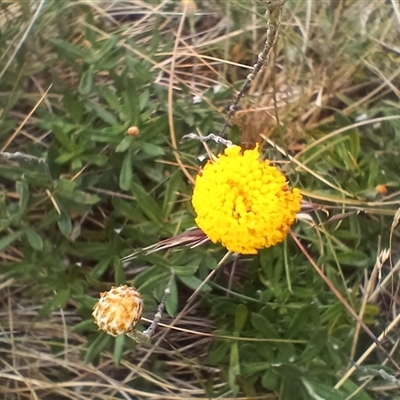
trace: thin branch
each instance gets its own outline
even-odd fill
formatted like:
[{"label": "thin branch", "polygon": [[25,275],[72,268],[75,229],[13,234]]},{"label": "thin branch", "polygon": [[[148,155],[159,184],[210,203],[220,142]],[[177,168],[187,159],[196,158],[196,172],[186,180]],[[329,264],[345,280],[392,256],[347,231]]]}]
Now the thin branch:
[{"label": "thin branch", "polygon": [[282,10],[286,0],[266,0],[267,31],[266,35],[266,39],[263,50],[259,53],[257,61],[253,68],[253,70],[247,77],[241,88],[230,107],[223,127],[219,136],[224,136],[230,120],[237,110],[240,100],[247,92],[252,82],[264,65],[268,65],[269,61],[269,55],[276,42],[281,21]]},{"label": "thin branch", "polygon": [[233,146],[233,143],[229,140],[224,139],[221,137],[212,133],[206,136],[200,136],[193,133],[192,133],[185,135],[181,138],[184,139],[193,139],[198,140],[201,142],[206,142],[210,140],[211,140],[219,144],[223,144],[224,146],[229,147]]}]

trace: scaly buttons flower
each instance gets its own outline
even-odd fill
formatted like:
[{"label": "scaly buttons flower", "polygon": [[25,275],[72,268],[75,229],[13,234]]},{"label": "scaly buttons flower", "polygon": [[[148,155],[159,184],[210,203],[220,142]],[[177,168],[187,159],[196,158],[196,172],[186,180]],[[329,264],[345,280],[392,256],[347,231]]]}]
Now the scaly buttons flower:
[{"label": "scaly buttons flower", "polygon": [[133,287],[129,287],[125,285],[117,287],[113,287],[107,292],[101,293],[101,297],[94,307],[92,315],[96,324],[98,325],[100,329],[113,336],[116,336],[128,333],[132,331],[140,320],[143,313],[143,300],[141,294]]},{"label": "scaly buttons flower", "polygon": [[197,225],[208,237],[214,243],[219,242],[232,252],[247,254],[255,254],[258,250],[272,246],[284,240],[300,209],[301,195],[298,189],[289,189],[285,176],[267,160],[260,160],[259,145],[255,149],[242,151],[240,146],[232,146],[225,149],[224,154],[220,155],[217,160],[208,162],[196,178],[192,201],[193,206],[197,215],[196,220]]}]

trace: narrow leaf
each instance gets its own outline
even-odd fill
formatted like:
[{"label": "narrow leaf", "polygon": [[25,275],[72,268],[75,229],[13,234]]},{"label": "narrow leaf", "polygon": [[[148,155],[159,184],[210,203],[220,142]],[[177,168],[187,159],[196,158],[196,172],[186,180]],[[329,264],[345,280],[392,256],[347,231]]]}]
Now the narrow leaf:
[{"label": "narrow leaf", "polygon": [[28,226],[25,231],[25,235],[28,241],[32,248],[39,251],[43,250],[43,240],[41,236],[34,230],[30,227]]},{"label": "narrow leaf", "polygon": [[72,223],[69,214],[64,210],[62,210],[58,220],[57,223],[61,233],[68,239],[72,231]]},{"label": "narrow leaf", "polygon": [[16,192],[18,193],[19,197],[19,215],[22,215],[25,211],[26,210],[29,198],[29,187],[26,181],[19,181],[17,182],[16,183]]},{"label": "narrow leaf", "polygon": [[115,151],[116,153],[120,153],[124,152],[129,149],[132,144],[134,140],[134,137],[127,135],[129,136],[125,136],[124,138],[119,144],[116,148]]},{"label": "narrow leaf", "polygon": [[24,232],[22,231],[18,231],[0,239],[0,251],[4,250],[6,248],[13,242],[20,237],[21,237]]},{"label": "narrow leaf", "polygon": [[127,283],[126,282],[126,277],[125,272],[123,268],[122,264],[118,257],[116,257],[115,256],[113,265],[114,269],[114,277],[115,283],[118,285]]},{"label": "narrow leaf", "polygon": [[114,362],[116,366],[119,366],[121,361],[124,348],[125,340],[126,336],[125,335],[121,335],[117,337],[114,344]]},{"label": "narrow leaf", "polygon": [[235,328],[234,326],[235,335],[240,335],[240,333],[243,329],[246,323],[248,316],[248,309],[244,304],[240,304],[236,307],[235,314]]},{"label": "narrow leaf", "polygon": [[161,209],[154,199],[146,192],[140,183],[132,181],[131,186],[132,191],[135,196],[139,206],[142,210],[145,215],[151,220],[162,225],[164,224],[164,217]]},{"label": "narrow leaf", "polygon": [[91,362],[98,357],[103,350],[109,345],[112,339],[112,337],[111,336],[104,333],[101,333],[90,345],[85,356],[85,361],[86,363]]},{"label": "narrow leaf", "polygon": [[177,287],[175,279],[172,283],[170,290],[170,294],[167,296],[166,301],[166,305],[165,303],[167,313],[172,317],[176,314],[178,305],[178,292]]},{"label": "narrow leaf", "polygon": [[93,86],[93,68],[89,68],[89,69],[85,71],[82,75],[80,80],[78,89],[79,93],[83,95],[87,95],[91,93]]},{"label": "narrow leaf", "polygon": [[124,158],[123,163],[121,169],[119,183],[121,189],[127,191],[131,187],[132,181],[132,154],[129,150]]}]

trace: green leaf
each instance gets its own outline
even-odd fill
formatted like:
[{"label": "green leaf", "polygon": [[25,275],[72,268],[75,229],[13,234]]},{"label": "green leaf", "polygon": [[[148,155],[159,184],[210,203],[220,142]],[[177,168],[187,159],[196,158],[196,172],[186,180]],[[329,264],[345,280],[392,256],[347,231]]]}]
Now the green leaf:
[{"label": "green leaf", "polygon": [[34,230],[29,226],[25,229],[25,235],[28,241],[32,248],[39,251],[43,250],[43,245],[44,245],[42,237]]},{"label": "green leaf", "polygon": [[149,263],[154,265],[156,267],[154,268],[162,267],[165,273],[166,273],[167,269],[169,272],[171,268],[173,264],[172,265],[169,259],[168,259],[164,256],[160,254],[154,253],[145,256],[145,258]]},{"label": "green leaf", "polygon": [[[211,364],[215,365],[223,361],[229,353],[231,346],[229,342],[225,341],[218,341],[215,345],[215,346],[211,351],[209,354],[209,360]],[[218,334],[215,331],[214,334]]]},{"label": "green leaf", "polygon": [[95,340],[89,346],[85,356],[85,362],[88,363],[94,361],[106,347],[108,347],[112,339],[112,337],[102,332],[101,332]]},{"label": "green leaf", "polygon": [[123,190],[127,191],[131,188],[132,182],[132,178],[133,174],[132,169],[132,155],[131,151],[128,151],[125,156],[123,162],[121,169],[119,183],[120,188]]},{"label": "green leaf", "polygon": [[[125,126],[119,125],[114,126],[103,126],[100,128],[90,129],[88,128],[85,132],[86,136],[90,137],[92,143],[96,142],[97,143],[101,143],[112,144],[113,147],[120,139],[121,135],[126,134],[126,130]],[[110,161],[109,155],[107,158],[107,154],[98,154],[96,155],[106,156],[108,161]]]},{"label": "green leaf", "polygon": [[60,50],[67,56],[69,57],[78,58],[84,58],[87,54],[86,50],[68,42],[60,39],[53,38],[49,38],[50,43],[51,43]]},{"label": "green leaf", "polygon": [[84,256],[96,260],[100,260],[107,257],[110,257],[110,255],[115,255],[115,251],[109,243],[92,241],[84,244],[84,242],[80,243],[78,242],[73,245],[75,253],[80,257]]},{"label": "green leaf", "polygon": [[61,309],[64,308],[68,301],[70,297],[70,290],[71,289],[68,288],[64,289],[60,289],[55,296],[44,304],[39,311],[39,315],[42,317],[48,316],[51,312],[57,309]]},{"label": "green leaf", "polygon": [[325,348],[327,340],[327,332],[325,328],[317,330],[310,339],[310,340],[305,349],[301,355],[296,362],[297,365],[306,364],[310,362],[316,358]]},{"label": "green leaf", "polygon": [[70,131],[77,128],[74,126],[68,125],[64,122],[58,121],[57,122],[52,124],[51,127],[52,133],[59,143],[64,147],[71,153],[75,152],[76,150],[76,146],[74,142],[70,139],[68,135]]},{"label": "green leaf", "polygon": [[55,163],[62,165],[68,162],[74,158],[80,153],[77,152],[69,152],[61,155],[55,159]]},{"label": "green leaf", "polygon": [[135,177],[131,184],[131,189],[137,201],[139,206],[143,212],[150,220],[164,226],[164,217],[161,209],[154,199],[145,191],[143,187]]},{"label": "green leaf", "polygon": [[[289,376],[285,376],[281,384],[281,389],[280,393],[279,400],[292,400],[296,399],[301,400],[312,400],[308,396],[306,397],[303,396],[304,391],[303,386],[299,380],[299,378],[295,377],[293,373]],[[319,399],[322,400],[328,400],[326,399]]]},{"label": "green leaf", "polygon": [[354,250],[350,251],[342,252],[338,254],[336,254],[337,261],[338,261],[340,265],[352,266],[357,267],[364,267],[362,268],[368,267],[371,263],[371,257],[363,252],[361,251]]},{"label": "green leaf", "polygon": [[58,219],[57,224],[59,228],[61,233],[67,238],[69,238],[72,231],[72,223],[69,215],[67,211],[61,210],[61,214]]},{"label": "green leaf", "polygon": [[165,155],[165,153],[164,149],[160,146],[158,146],[148,142],[138,142],[137,146],[142,152],[151,157],[158,157],[164,155]]},{"label": "green leaf", "polygon": [[127,283],[126,282],[126,277],[124,269],[121,262],[118,257],[114,257],[113,267],[114,269],[114,277],[115,283],[118,285]]},{"label": "green leaf", "polygon": [[78,88],[78,92],[83,95],[87,95],[91,93],[92,92],[93,84],[93,78],[94,72],[92,67],[89,68],[89,69],[84,72],[81,76],[81,77]]},{"label": "green leaf", "polygon": [[179,195],[179,190],[182,185],[182,177],[180,172],[177,171],[171,175],[168,182],[164,196],[163,207],[163,213],[165,216],[169,216],[175,205],[175,203]]},{"label": "green leaf", "polygon": [[200,262],[202,261],[202,257],[199,257],[199,258],[189,261],[188,264],[180,266],[181,265],[174,266],[174,269],[177,276],[182,277],[189,277],[194,275],[198,269],[199,267]]},{"label": "green leaf", "polygon": [[64,94],[63,95],[63,100],[65,107],[67,110],[69,115],[75,124],[81,124],[82,122],[83,117],[84,113],[84,109],[83,105],[76,95],[71,93],[69,90],[65,90]]},{"label": "green leaf", "polygon": [[298,335],[302,332],[306,330],[306,327],[310,320],[312,313],[318,314],[318,308],[314,305],[307,305],[309,306],[302,307],[296,311],[291,321],[290,326],[287,333],[287,337],[292,338],[296,337]]},{"label": "green leaf", "polygon": [[[355,383],[349,379],[347,379],[344,383],[342,387],[343,391],[344,389],[348,395],[352,395],[351,399],[354,400],[374,400],[366,393],[365,389],[360,390],[360,384]],[[357,392],[357,394],[353,393]],[[346,397],[349,398],[349,396]]]},{"label": "green leaf", "polygon": [[5,249],[12,243],[23,235],[24,231],[18,231],[11,234],[0,239],[0,251],[2,251]]},{"label": "green leaf", "polygon": [[96,57],[96,61],[100,62],[113,51],[114,51],[119,48],[118,42],[119,42],[120,37],[121,36],[114,32],[112,36],[111,34],[103,43],[104,43],[99,50],[97,50],[95,55]]},{"label": "green leaf", "polygon": [[94,111],[98,117],[108,124],[112,126],[118,125],[119,123],[115,116],[108,111],[101,105],[97,103],[91,102],[93,103],[87,104],[87,108],[91,111]]},{"label": "green leaf", "polygon": [[267,338],[276,338],[276,339],[280,338],[280,336],[274,327],[267,318],[266,319],[263,315],[256,313],[252,313],[251,316],[251,322],[254,328],[258,330],[262,335],[262,337]]},{"label": "green leaf", "polygon": [[56,186],[57,195],[64,197],[69,199],[74,197],[74,195],[77,185],[76,181],[72,181],[67,179],[60,179],[56,182]]},{"label": "green leaf", "polygon": [[73,297],[75,301],[79,304],[79,306],[88,310],[92,310],[94,306],[97,301],[97,299],[85,294],[81,294],[83,295],[74,295]]},{"label": "green leaf", "polygon": [[129,125],[132,126],[140,126],[140,98],[139,93],[134,82],[129,76],[124,76],[124,85],[125,89],[122,96],[123,100],[124,109],[126,118],[130,118]]},{"label": "green leaf", "polygon": [[82,158],[74,157],[72,160],[71,164],[70,162],[70,167],[71,171],[75,171],[76,172],[80,170],[82,168],[83,164],[83,160]]},{"label": "green leaf", "polygon": [[94,323],[93,319],[89,319],[87,320],[81,321],[81,322],[73,326],[71,330],[73,332],[83,332],[91,330],[97,326]]},{"label": "green leaf", "polygon": [[105,155],[99,154],[93,154],[89,155],[83,155],[82,158],[84,161],[90,164],[98,166],[102,166],[106,165],[109,160],[109,157]]},{"label": "green leaf", "polygon": [[140,223],[146,221],[145,217],[134,202],[135,201],[128,201],[120,199],[121,198],[114,197],[112,200],[113,206],[116,211],[121,215],[127,218],[136,223]]},{"label": "green leaf", "polygon": [[150,91],[147,89],[143,91],[140,96],[140,102],[139,100],[140,106],[140,110],[143,112],[148,105],[150,100]]},{"label": "green leaf", "polygon": [[360,153],[360,133],[357,131],[359,130],[355,130],[350,133],[350,144],[349,149],[351,156],[352,154],[353,159],[357,161],[359,157]]},{"label": "green leaf", "polygon": [[[289,360],[294,359],[297,353],[295,348],[293,344],[289,343],[280,343],[275,346],[278,348],[278,352],[276,354],[276,362],[279,363],[284,363],[288,361]],[[288,373],[290,373],[296,375],[296,374],[299,369],[291,364],[287,364],[286,366],[285,364],[285,369],[289,371]]]},{"label": "green leaf", "polygon": [[262,377],[261,382],[264,388],[271,390],[275,390],[278,384],[278,374],[272,368],[268,368]]},{"label": "green leaf", "polygon": [[238,336],[239,336],[241,331],[243,330],[247,320],[249,312],[247,307],[243,304],[238,304],[235,311],[235,321],[234,334]]},{"label": "green leaf", "polygon": [[25,211],[27,207],[29,199],[29,187],[26,181],[17,181],[16,184],[16,191],[19,196],[19,208],[18,213],[20,217]]},{"label": "green leaf", "polygon": [[153,288],[165,283],[166,278],[170,276],[169,271],[166,270],[157,266],[152,267],[148,268],[138,275],[136,277],[134,281],[136,287],[138,288],[139,292],[146,292],[149,288]]},{"label": "green leaf", "polygon": [[134,137],[128,135],[123,138],[123,139],[116,148],[115,151],[116,153],[120,153],[124,152],[130,148],[135,139],[134,138]]},{"label": "green leaf", "polygon": [[64,289],[59,290],[53,300],[53,304],[55,308],[60,309],[65,307],[70,297],[70,289],[68,288]]},{"label": "green leaf", "polygon": [[97,89],[100,94],[104,99],[112,110],[119,112],[117,113],[121,113],[123,112],[123,108],[121,104],[120,97],[116,94],[115,90],[113,90],[110,88],[106,86],[101,86],[97,87]]},{"label": "green leaf", "polygon": [[248,375],[266,371],[271,367],[271,362],[259,361],[261,362],[249,362],[243,361],[241,367],[242,375]]},{"label": "green leaf", "polygon": [[[312,381],[308,379],[302,378],[302,382],[306,390],[310,400],[345,400],[349,397],[342,392],[327,385],[322,384],[318,382]],[[353,396],[352,399],[356,399]]]},{"label": "green leaf", "polygon": [[228,375],[229,386],[235,395],[239,392],[239,388],[236,384],[236,376],[240,375],[240,360],[238,348],[238,344],[239,343],[235,342],[231,344],[230,353],[230,359]]},{"label": "green leaf", "polygon": [[99,196],[80,191],[81,190],[76,190],[72,199],[75,203],[79,204],[92,205],[96,204],[101,201]]},{"label": "green leaf", "polygon": [[98,279],[99,278],[105,273],[110,264],[114,261],[114,257],[113,256],[109,256],[109,257],[102,258],[90,271],[90,276],[91,276]]},{"label": "green leaf", "polygon": [[166,305],[165,303],[167,313],[172,317],[176,314],[178,306],[178,291],[177,287],[176,282],[177,281],[173,280],[170,290],[170,294],[167,296],[166,301]]},{"label": "green leaf", "polygon": [[118,366],[119,366],[122,358],[126,336],[124,335],[120,335],[115,339],[114,346],[114,357],[113,357],[115,365]]},{"label": "green leaf", "polygon": [[[179,276],[179,280],[183,282],[187,287],[193,290],[196,290],[203,282],[204,281],[194,276],[188,276],[190,277],[183,276]],[[210,285],[207,283],[202,286],[201,292],[209,293],[212,289]]]}]

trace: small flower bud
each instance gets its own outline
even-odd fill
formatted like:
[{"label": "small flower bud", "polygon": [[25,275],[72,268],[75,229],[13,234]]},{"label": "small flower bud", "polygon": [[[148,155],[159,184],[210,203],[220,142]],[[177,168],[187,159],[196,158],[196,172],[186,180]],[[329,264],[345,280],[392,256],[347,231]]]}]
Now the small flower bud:
[{"label": "small flower bud", "polygon": [[378,184],[375,189],[377,193],[382,195],[386,195],[388,191],[387,186],[383,184]]},{"label": "small flower bud", "polygon": [[134,126],[132,126],[128,128],[127,133],[129,135],[134,137],[138,136],[139,132],[139,131],[138,127]]}]

